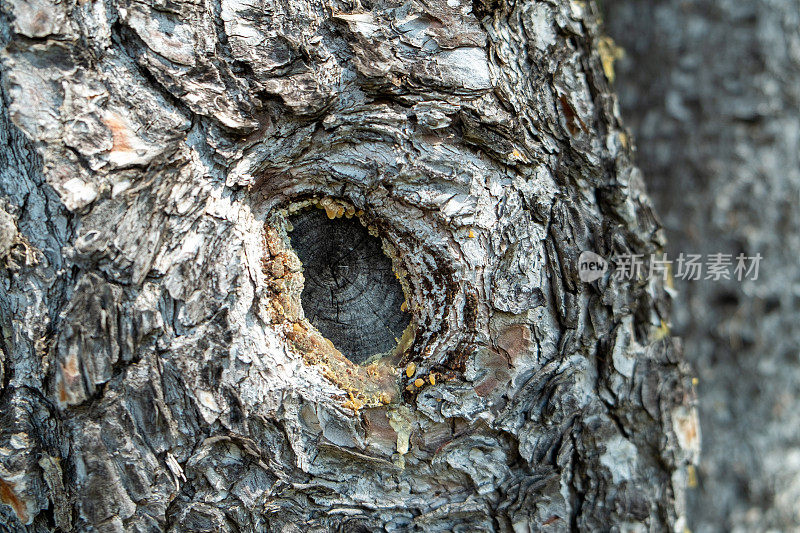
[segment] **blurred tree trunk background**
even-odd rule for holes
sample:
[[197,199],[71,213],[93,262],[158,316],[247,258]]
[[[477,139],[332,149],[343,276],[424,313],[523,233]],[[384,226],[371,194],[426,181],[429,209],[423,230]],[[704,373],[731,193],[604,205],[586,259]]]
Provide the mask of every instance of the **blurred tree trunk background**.
[[702,457],[697,488],[688,495],[693,531],[733,531],[796,530],[800,525],[800,272],[800,12],[797,1],[675,0],[603,0],[606,30],[627,53],[617,65],[617,87],[624,117],[633,130],[638,149],[637,162],[643,170],[649,190],[666,229],[669,253],[760,253],[764,256],[758,281],[743,282],[677,281],[680,303],[675,306],[676,331],[684,337],[687,357],[698,373],[702,438]]

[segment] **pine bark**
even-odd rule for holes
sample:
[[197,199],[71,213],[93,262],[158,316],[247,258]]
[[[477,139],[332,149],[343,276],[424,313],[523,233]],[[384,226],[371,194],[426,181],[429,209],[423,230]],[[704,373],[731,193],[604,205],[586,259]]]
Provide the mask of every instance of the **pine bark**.
[[[683,529],[683,490],[698,448],[692,389],[677,342],[668,335],[669,296],[658,279],[579,281],[576,260],[583,249],[603,255],[656,253],[664,244],[603,69],[595,6],[579,2],[412,1],[406,4],[303,1],[248,3],[237,0],[59,2],[10,0],[3,5],[3,43],[0,250],[2,254],[0,376],[0,527],[10,531],[567,531]],[[291,247],[288,214],[314,203],[332,217],[351,215],[379,237],[403,288],[412,323],[394,351],[367,365],[354,364],[310,325],[302,308],[303,268]]]

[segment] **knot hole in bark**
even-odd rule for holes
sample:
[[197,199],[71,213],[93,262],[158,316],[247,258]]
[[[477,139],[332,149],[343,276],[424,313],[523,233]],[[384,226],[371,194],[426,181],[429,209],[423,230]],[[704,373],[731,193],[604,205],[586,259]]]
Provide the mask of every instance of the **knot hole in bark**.
[[384,253],[380,238],[371,234],[355,217],[345,217],[340,213],[311,208],[306,208],[290,217],[291,229],[289,236],[292,248],[302,263],[304,282],[301,300],[306,319],[346,357],[356,364],[365,363],[374,356],[392,352],[410,321],[409,313],[404,312],[405,295],[392,267],[392,260]]

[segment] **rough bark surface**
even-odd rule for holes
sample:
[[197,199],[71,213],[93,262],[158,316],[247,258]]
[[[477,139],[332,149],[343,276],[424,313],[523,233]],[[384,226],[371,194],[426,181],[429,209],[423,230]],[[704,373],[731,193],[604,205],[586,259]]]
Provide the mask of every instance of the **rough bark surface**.
[[[594,5],[567,1],[466,3],[455,0],[359,3],[311,0],[253,3],[240,1],[7,1],[2,21],[3,81],[0,243],[4,262],[1,288],[0,521],[8,531],[418,531],[681,530],[687,467],[698,451],[691,387],[677,345],[665,332],[669,298],[657,280],[579,282],[576,259],[582,249],[605,255],[655,252],[663,243],[618,117],[598,49]],[[301,304],[303,269],[287,238],[287,214],[314,202],[335,217],[349,212],[381,238],[406,295],[412,325],[393,353],[367,366],[352,363],[306,321]]]
[[620,101],[636,135],[639,161],[664,221],[672,257],[679,253],[761,253],[764,258],[757,281],[677,282],[682,302],[676,306],[676,329],[685,340],[687,356],[698,372],[703,450],[697,489],[689,494],[692,531],[797,531],[800,527],[800,463],[797,456],[800,439],[800,379],[798,306],[800,274],[797,258],[800,247],[800,46],[800,12],[796,1],[666,0],[646,2],[607,0],[606,29],[627,52],[616,77]]

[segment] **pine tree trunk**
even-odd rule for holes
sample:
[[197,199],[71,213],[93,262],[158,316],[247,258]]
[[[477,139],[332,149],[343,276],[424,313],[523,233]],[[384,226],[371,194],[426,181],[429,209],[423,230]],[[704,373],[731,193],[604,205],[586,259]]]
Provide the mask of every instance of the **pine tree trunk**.
[[[579,281],[577,258],[584,249],[606,256],[655,253],[664,245],[607,81],[608,56],[592,4],[577,2],[464,3],[458,0],[361,5],[342,2],[59,2],[10,0],[3,19],[3,84],[0,243],[4,280],[0,292],[2,347],[0,358],[0,520],[9,531],[566,531],[683,529],[683,490],[698,448],[693,396],[677,343],[668,336],[669,296],[657,279]],[[331,279],[364,288],[335,310],[341,325],[335,347],[313,326],[325,303],[302,291],[325,247],[362,227],[381,239],[382,250],[360,244],[340,251],[354,269]],[[381,324],[399,324],[406,308],[411,321],[393,351],[359,364],[351,351],[386,335]],[[358,224],[335,232],[323,221],[290,225],[290,215],[313,205]],[[392,293],[383,266],[388,260],[402,288]],[[301,266],[292,244],[302,241],[311,259]]]

